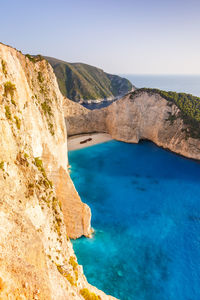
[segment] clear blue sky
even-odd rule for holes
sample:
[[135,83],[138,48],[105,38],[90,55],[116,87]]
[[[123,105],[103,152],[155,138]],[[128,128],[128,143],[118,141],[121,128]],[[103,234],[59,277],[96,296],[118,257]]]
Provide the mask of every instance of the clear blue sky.
[[200,0],[97,0],[36,0],[32,1],[28,0],[1,1],[0,32],[1,42],[8,44],[20,50],[24,53],[40,54],[51,56],[71,62],[83,62],[103,68],[107,72],[115,73],[168,74],[200,74]]

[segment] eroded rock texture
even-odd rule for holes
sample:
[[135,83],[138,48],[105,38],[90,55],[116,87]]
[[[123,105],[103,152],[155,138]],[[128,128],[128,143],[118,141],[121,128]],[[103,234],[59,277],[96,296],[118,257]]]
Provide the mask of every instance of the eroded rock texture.
[[[116,140],[132,143],[138,143],[139,140],[146,139],[151,141],[160,146],[189,158],[200,159],[200,140],[188,136],[187,132],[188,130],[187,126],[179,116],[180,110],[176,105],[166,100],[156,93],[151,95],[146,92],[142,92],[135,95],[129,94],[105,108],[93,111],[86,109],[81,106],[66,99],[64,103],[64,111],[69,135],[96,132],[107,132]],[[174,121],[170,120],[169,116],[174,116]]]
[[82,235],[89,235],[91,231],[90,224],[90,210],[88,206],[81,202],[68,173],[67,146],[66,132],[62,108],[63,98],[59,90],[55,76],[50,65],[44,60],[27,58],[13,48],[0,44],[0,192],[0,299],[83,299],[80,289],[87,288],[90,292],[94,292],[103,299],[111,298],[88,284],[81,267],[77,263],[69,237],[75,238]]

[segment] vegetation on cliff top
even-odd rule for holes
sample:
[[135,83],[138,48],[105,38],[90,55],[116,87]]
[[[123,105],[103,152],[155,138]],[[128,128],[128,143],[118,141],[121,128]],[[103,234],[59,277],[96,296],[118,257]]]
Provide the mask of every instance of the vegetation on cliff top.
[[177,116],[173,115],[169,115],[169,116],[168,120],[172,123],[179,117],[183,120],[184,124],[188,127],[187,137],[200,138],[200,98],[192,95],[190,94],[182,93],[178,93],[170,91],[165,91],[157,89],[144,88],[136,90],[137,91],[132,92],[130,97],[133,98],[134,96],[139,94],[143,92],[146,92],[151,95],[154,94],[158,94],[165,99],[171,103],[175,104],[180,110],[180,112]]
[[35,55],[33,56],[29,54],[25,54],[25,55],[28,59],[34,63],[35,63],[44,59],[43,56],[39,55],[41,54]]
[[105,98],[114,97],[128,93],[133,87],[129,80],[116,75],[107,74],[102,70],[98,68],[85,64],[81,63],[70,63],[59,60],[49,57],[45,57],[52,66],[56,75],[60,89],[63,95],[74,101],[85,100],[92,100]]

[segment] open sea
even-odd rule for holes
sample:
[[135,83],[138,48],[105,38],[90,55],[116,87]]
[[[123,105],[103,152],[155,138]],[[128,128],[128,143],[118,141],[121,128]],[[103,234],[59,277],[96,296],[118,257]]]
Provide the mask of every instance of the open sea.
[[71,176],[82,199],[92,208],[92,223],[95,233],[92,239],[83,238],[73,241],[73,246],[79,262],[82,266],[89,282],[105,292],[123,300],[200,300],[200,163],[186,159],[156,146],[150,142],[144,141],[137,144],[130,144],[114,141],[105,143],[82,149],[69,152],[69,161],[72,167]]
[[126,78],[130,80],[132,84],[138,88],[146,87],[149,88],[156,88],[168,91],[182,92],[192,94],[196,96],[200,97],[200,75],[134,75],[122,74],[124,75],[119,75]]

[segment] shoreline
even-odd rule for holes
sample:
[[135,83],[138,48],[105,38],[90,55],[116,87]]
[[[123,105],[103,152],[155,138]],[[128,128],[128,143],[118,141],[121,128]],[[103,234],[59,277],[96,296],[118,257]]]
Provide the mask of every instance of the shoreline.
[[80,149],[102,143],[112,140],[114,139],[108,134],[106,133],[92,133],[90,134],[84,134],[68,137],[68,151],[71,151]]

